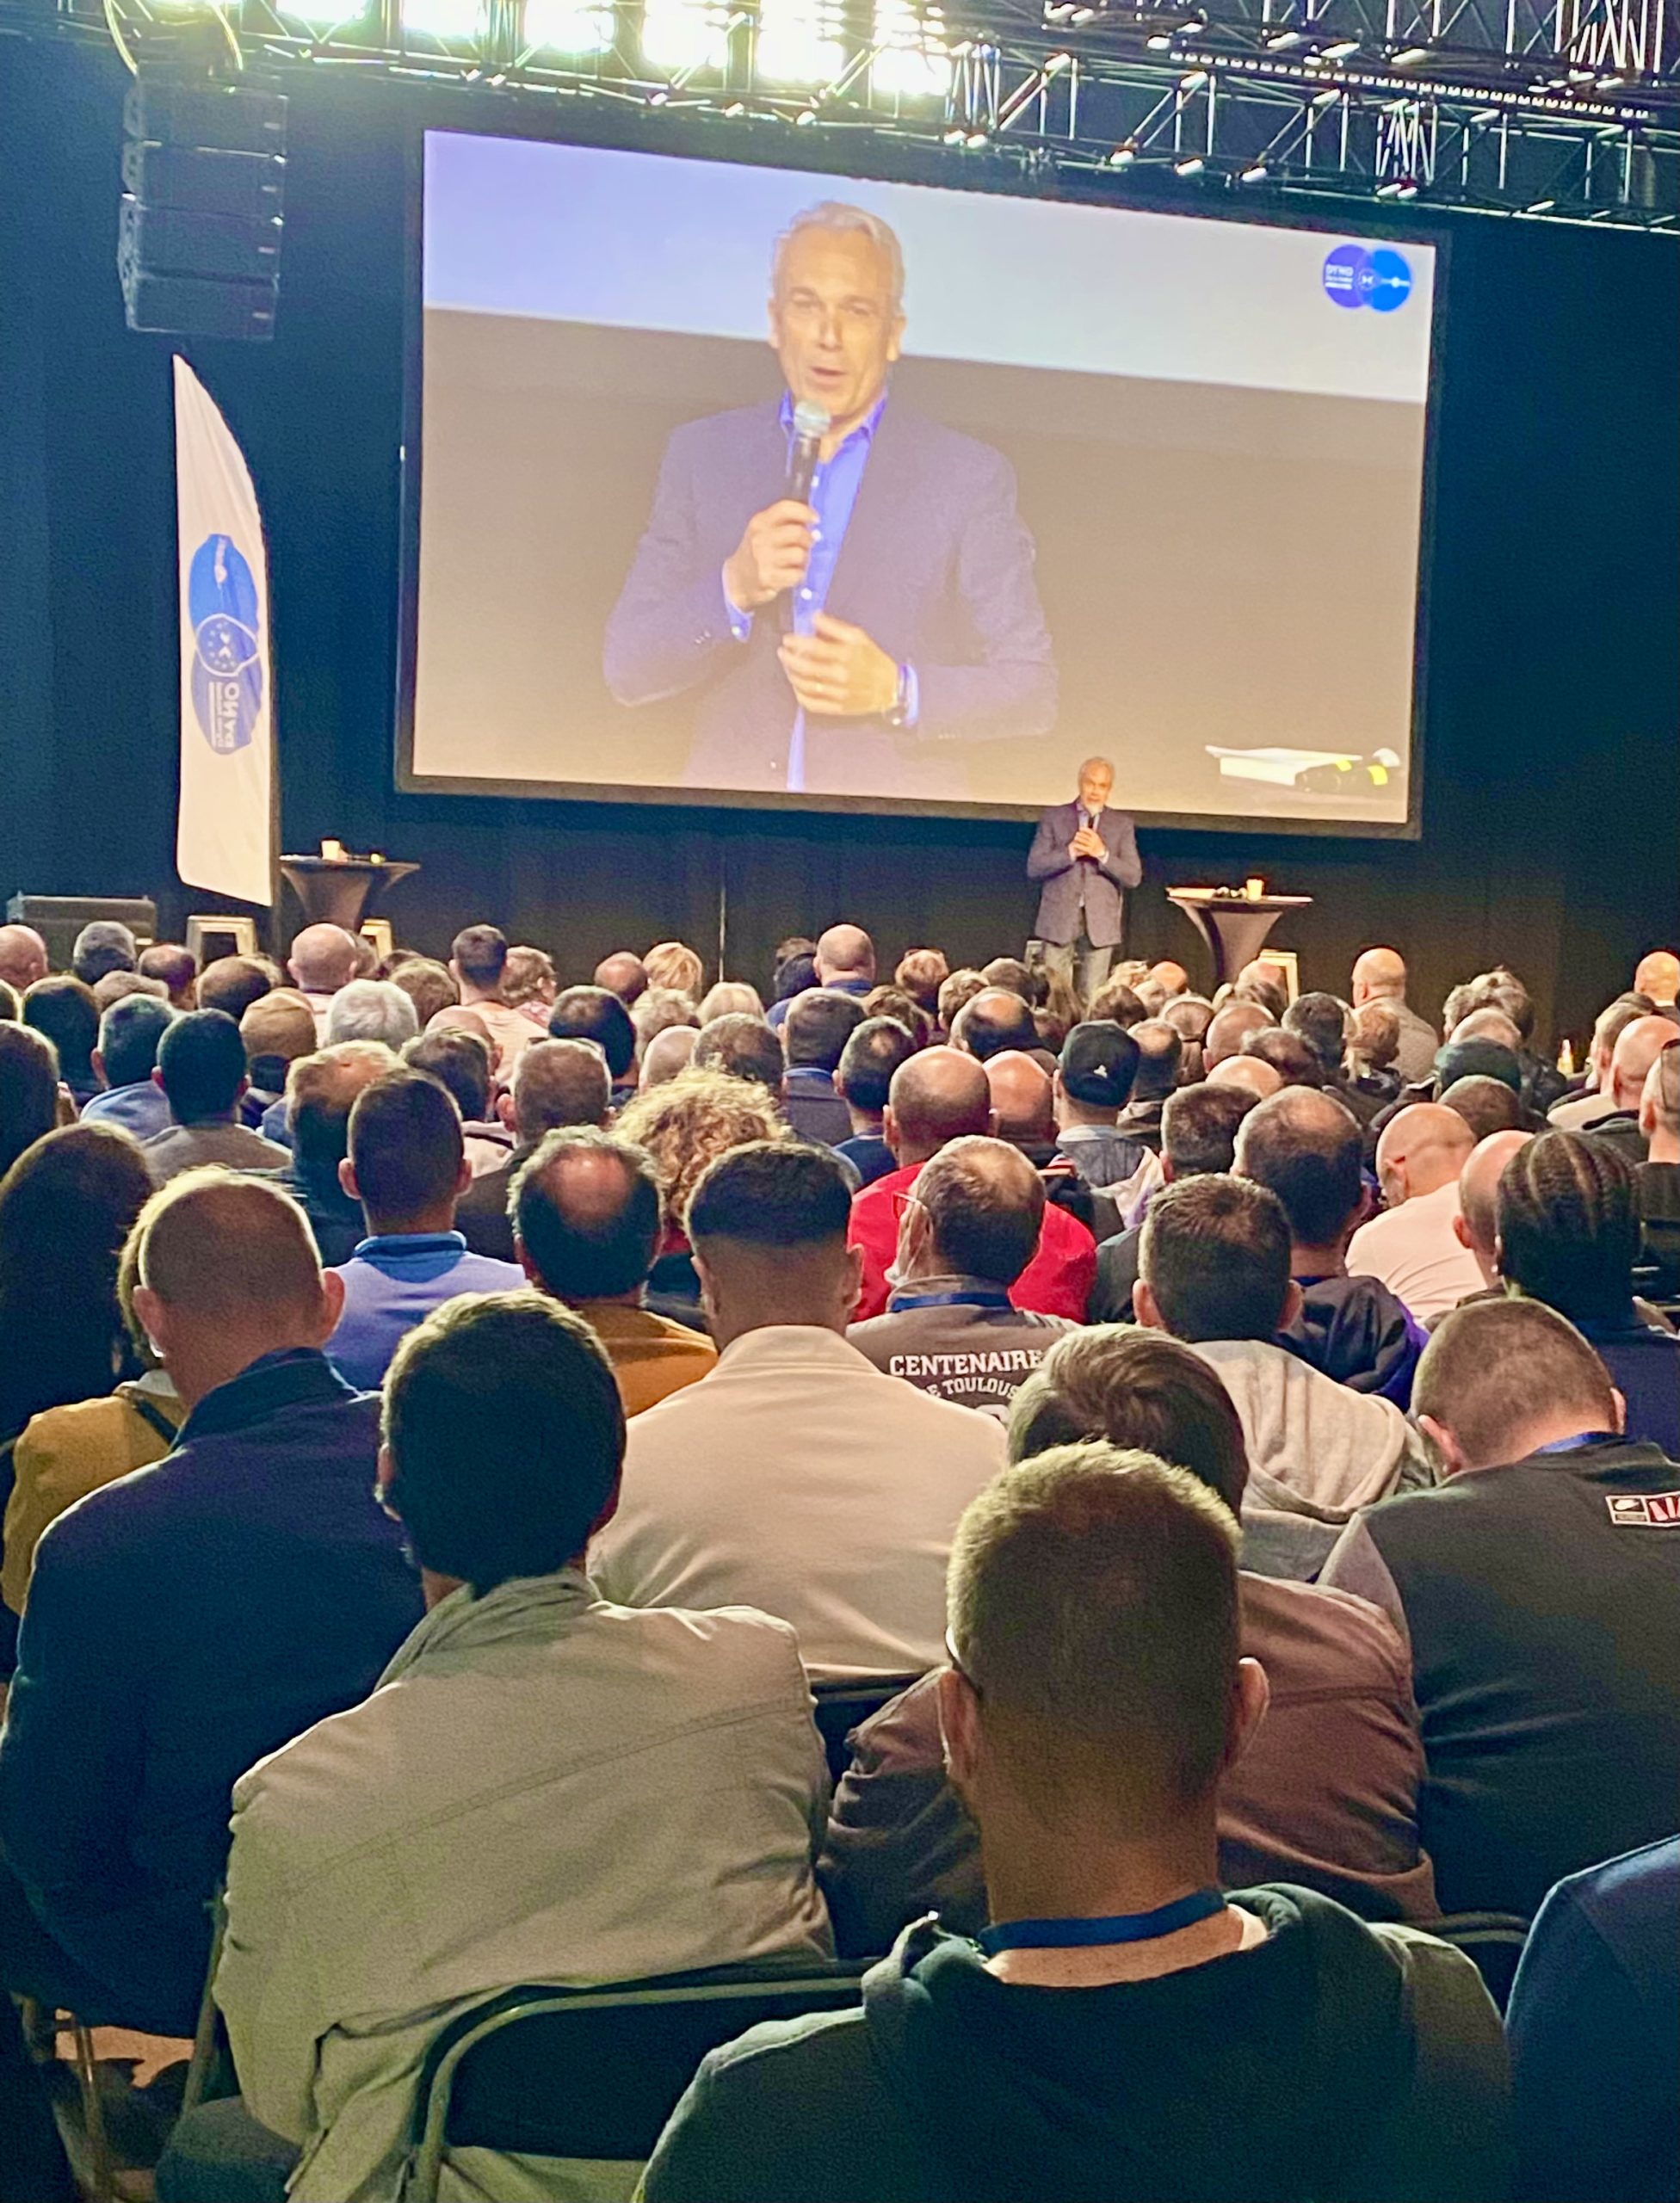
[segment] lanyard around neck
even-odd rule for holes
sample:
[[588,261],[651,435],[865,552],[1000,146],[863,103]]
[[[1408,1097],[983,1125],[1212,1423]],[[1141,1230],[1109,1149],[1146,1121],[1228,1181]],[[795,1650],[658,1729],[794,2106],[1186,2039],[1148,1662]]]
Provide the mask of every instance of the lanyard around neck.
[[1029,1919],[1001,1923],[982,1930],[977,1940],[989,1957],[1010,1949],[1089,1947],[1158,1940],[1183,1929],[1226,1909],[1224,1892],[1210,1885],[1148,1912],[1090,1917]]

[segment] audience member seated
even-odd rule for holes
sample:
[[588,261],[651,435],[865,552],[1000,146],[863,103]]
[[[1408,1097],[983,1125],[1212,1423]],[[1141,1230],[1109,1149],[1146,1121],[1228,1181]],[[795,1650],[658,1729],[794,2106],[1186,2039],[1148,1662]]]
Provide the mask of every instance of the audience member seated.
[[559,990],[558,974],[552,957],[545,951],[528,944],[512,944],[509,948],[502,978],[502,998],[511,1007],[516,1008],[541,1032],[546,1031],[548,1017]]
[[1588,1128],[1594,1138],[1614,1144],[1626,1160],[1635,1166],[1646,1159],[1646,1138],[1640,1124],[1644,1090],[1651,1069],[1665,1049],[1676,1045],[1676,1023],[1663,1015],[1638,1018],[1623,1028],[1614,1046],[1608,1089],[1610,1109],[1595,1117]]
[[[1497,1132],[1479,1142],[1465,1162],[1460,1178],[1460,1211],[1454,1227],[1461,1244],[1470,1251],[1482,1281],[1481,1290],[1467,1295],[1458,1306],[1504,1295],[1500,1276],[1497,1198],[1498,1182],[1510,1158],[1535,1136],[1519,1130]],[[1442,1319],[1436,1318],[1431,1330]]]
[[400,1059],[380,1043],[347,1043],[297,1059],[288,1070],[286,1096],[287,1127],[291,1152],[287,1166],[274,1181],[296,1201],[306,1217],[323,1265],[336,1266],[349,1260],[366,1232],[361,1205],[345,1191],[338,1174],[348,1152],[349,1119],[354,1102],[364,1088],[400,1067]]
[[[548,1021],[549,1037],[594,1042],[605,1058],[611,1083],[611,1102],[615,1108],[629,1099],[636,1088],[636,1060],[640,1027],[615,995],[602,988],[576,986],[565,989],[558,995]],[[639,1015],[654,999],[654,993],[645,994],[638,1006]],[[695,1021],[690,1009],[685,1021]]]
[[1275,1024],[1251,1035],[1244,1045],[1243,1053],[1275,1068],[1283,1086],[1319,1089],[1327,1083],[1318,1052],[1300,1034]]
[[1671,950],[1663,949],[1652,951],[1640,960],[1634,978],[1634,990],[1646,996],[1658,1010],[1674,1012],[1677,1009],[1677,993],[1680,991],[1680,958]]
[[1116,1198],[1091,1186],[1080,1174],[1073,1162],[1059,1152],[1053,1068],[1046,1068],[1043,1058],[1008,1050],[986,1058],[985,1068],[998,1136],[1019,1150],[1040,1173],[1047,1200],[1079,1222],[1095,1238],[1110,1236],[1120,1228],[1121,1219]]
[[705,1024],[692,1036],[687,1059],[697,1067],[715,1071],[758,1085],[781,1102],[787,1066],[782,1036],[761,1014],[726,1013]]
[[720,1071],[690,1067],[652,1093],[637,1095],[620,1114],[614,1127],[622,1138],[645,1150],[652,1158],[660,1188],[662,1218],[659,1252],[648,1281],[646,1304],[650,1309],[702,1331],[707,1328],[699,1276],[683,1226],[689,1203],[707,1165],[734,1148],[763,1141],[791,1139],[777,1105],[760,1086]]
[[786,1005],[800,993],[819,984],[817,975],[814,942],[806,941],[802,947],[794,942],[783,942],[774,960],[771,1002],[766,1012],[768,1020],[779,1029],[786,1014]]
[[1161,1115],[1165,1101],[1177,1085],[1184,1045],[1177,1029],[1162,1019],[1146,1019],[1128,1029],[1139,1052],[1129,1101],[1116,1117],[1116,1128],[1120,1134],[1136,1142],[1158,1157],[1161,1148]]
[[765,1007],[757,989],[746,982],[721,980],[714,984],[698,1004],[697,1014],[702,1028],[726,1015],[742,1015],[763,1021]]
[[[951,1046],[918,1051],[894,1073],[884,1119],[884,1135],[899,1167],[861,1192],[853,1205],[849,1237],[862,1256],[862,1284],[855,1314],[860,1321],[885,1312],[890,1291],[886,1274],[896,1253],[903,1200],[912,1193],[920,1168],[952,1139],[972,1134],[992,1136],[997,1125],[985,1067],[972,1056]],[[1046,1207],[1038,1250],[1010,1291],[1015,1307],[1083,1320],[1096,1268],[1093,1236],[1074,1218],[1052,1204]]]
[[390,982],[402,990],[413,1003],[419,1029],[423,1034],[441,1010],[460,1006],[460,988],[445,963],[418,956],[405,956],[400,963],[394,964],[389,971]]
[[615,995],[627,1009],[632,1008],[648,986],[648,975],[641,959],[631,952],[619,951],[611,953],[602,960],[592,975],[593,984]]
[[46,945],[38,932],[25,924],[9,923],[0,925],[0,982],[8,985],[21,997],[35,983],[47,976],[51,967]]
[[596,1548],[596,1579],[604,1597],[631,1606],[752,1603],[793,1623],[812,1675],[833,1680],[920,1673],[940,1658],[942,1570],[957,1516],[1003,1458],[1003,1433],[994,1419],[945,1404],[880,1372],[845,1338],[863,1259],[845,1240],[849,1201],[841,1165],[819,1148],[767,1141],[723,1156],[704,1173],[688,1207],[687,1225],[720,1361],[713,1373],[633,1418],[621,1509]]
[[868,1017],[849,1035],[834,1076],[835,1089],[846,1106],[850,1129],[849,1138],[836,1143],[836,1151],[857,1171],[861,1186],[867,1187],[896,1169],[895,1158],[884,1136],[884,1117],[892,1077],[901,1064],[917,1052],[917,1043],[909,1029],[892,1017]]
[[1130,1101],[1140,1060],[1139,1045],[1127,1028],[1112,1020],[1090,1020],[1075,1026],[1064,1043],[1054,1081],[1053,1099],[1059,1150],[1091,1187],[1110,1192],[1134,1176],[1150,1151],[1134,1133],[1121,1133],[1116,1127],[1120,1112]]
[[1547,1890],[1564,1876],[1671,1830],[1680,1777],[1680,1469],[1657,1447],[1621,1435],[1621,1404],[1603,1362],[1570,1324],[1535,1301],[1491,1301],[1454,1312],[1430,1338],[1414,1383],[1414,1409],[1442,1454],[1449,1475],[1442,1486],[1374,1506],[1350,1526],[1325,1569],[1323,1581],[1369,1599],[1390,1614],[1409,1643],[1428,1762],[1420,1820],[1444,1910],[1535,1913]]
[[516,1257],[531,1284],[574,1309],[590,1323],[613,1366],[627,1416],[635,1415],[707,1374],[718,1361],[711,1341],[688,1326],[653,1313],[644,1303],[660,1238],[660,1204],[658,1176],[647,1151],[602,1129],[578,1126],[549,1131],[514,1173],[510,1205]]
[[1046,1200],[1042,1180],[1026,1157],[1004,1139],[970,1135],[948,1143],[924,1165],[904,1207],[887,1312],[851,1326],[847,1336],[878,1368],[943,1400],[1005,1418],[1016,1389],[1071,1322],[1013,1307],[1009,1293],[1037,1249]]
[[1508,1018],[1515,1034],[1513,1043],[1521,1070],[1521,1096],[1526,1109],[1541,1115],[1562,1097],[1567,1089],[1567,1081],[1553,1063],[1531,1047],[1535,1020],[1534,1003],[1526,986],[1509,967],[1501,966],[1470,981],[1470,999],[1475,1006],[1496,1008]]
[[1477,1142],[1502,1131],[1522,1129],[1543,1122],[1525,1108],[1518,1095],[1500,1079],[1485,1076],[1467,1076],[1458,1078],[1444,1088],[1440,1097],[1442,1106],[1453,1109],[1465,1120]]
[[22,1022],[46,1035],[56,1050],[59,1076],[78,1108],[100,1090],[98,1076],[90,1060],[98,1039],[99,1011],[90,987],[71,975],[56,975],[34,983],[22,999]]
[[894,980],[936,1025],[940,1016],[940,990],[950,975],[950,966],[945,953],[937,948],[918,947],[907,950],[894,972]]
[[[423,1570],[428,1611],[366,1704],[298,1738],[238,1785],[227,1891],[228,1937],[216,1983],[244,2094],[244,2107],[210,2106],[178,2135],[158,2189],[171,2199],[225,2197],[228,2172],[266,2154],[274,2202],[312,2203],[397,2195],[403,2184],[410,2098],[429,2041],[454,2014],[520,1983],[618,1981],[775,1956],[822,1960],[831,1937],[812,1869],[811,1826],[825,1779],[793,1632],[762,1613],[634,1612],[602,1601],[587,1575],[590,1539],[613,1514],[624,1446],[624,1423],[601,1349],[583,1323],[534,1293],[455,1305],[411,1336],[391,1375],[380,1482]],[[498,2158],[470,2151],[445,2179],[491,2194],[519,2172]],[[528,2181],[542,2161],[518,2161]]]
[[1382,1130],[1376,1148],[1376,1171],[1387,1207],[1354,1233],[1346,1256],[1350,1272],[1378,1279],[1403,1303],[1420,1324],[1447,1311],[1482,1284],[1473,1258],[1456,1233],[1459,1174],[1477,1141],[1465,1117],[1440,1103],[1416,1103],[1401,1109]]
[[1633,1270],[1639,1254],[1640,1228],[1634,1168],[1595,1134],[1547,1132],[1511,1157],[1498,1182],[1496,1209],[1500,1273],[1507,1284],[1566,1316],[1597,1349],[1626,1403],[1626,1429],[1630,1439],[1653,1442],[1671,1459],[1680,1459],[1680,1336],[1644,1318],[1633,1304]]
[[1204,1071],[1209,1072],[1226,1061],[1241,1057],[1246,1042],[1252,1034],[1269,1028],[1275,1022],[1265,1010],[1254,1003],[1230,1001],[1216,1010],[1207,1028],[1202,1046]]
[[488,1036],[443,1026],[436,1027],[408,1041],[399,1051],[401,1060],[411,1067],[428,1072],[448,1091],[462,1119],[463,1151],[476,1184],[480,1176],[494,1177],[505,1171],[514,1142],[512,1134],[499,1115],[492,1115],[494,1043]]
[[56,1050],[46,1035],[23,1025],[0,1021],[0,1179],[3,1177],[18,1157],[52,1130],[59,1121],[60,1094]]
[[360,977],[348,983],[333,998],[326,1015],[323,1034],[324,1046],[351,1040],[378,1040],[399,1052],[406,1042],[417,1037],[419,1028],[415,1004],[408,994],[391,982]]
[[119,968],[108,972],[94,984],[91,990],[96,1005],[101,1015],[120,1000],[132,997],[145,997],[164,1003],[168,1001],[168,990],[163,980],[147,978],[136,971]]
[[358,975],[359,960],[355,936],[342,927],[326,922],[307,924],[293,941],[287,966],[293,982],[305,996],[316,1016],[318,1035],[324,1042],[327,1012],[337,992]]
[[99,1043],[93,1053],[91,1064],[104,1089],[87,1101],[82,1113],[83,1121],[118,1127],[142,1142],[170,1124],[170,1106],[159,1084],[153,1079],[159,1043],[176,1015],[168,1003],[145,996],[129,996],[106,1009],[100,1021]]
[[787,1065],[783,1085],[783,1113],[797,1135],[832,1147],[850,1136],[851,1122],[848,1107],[834,1084],[834,1076],[848,1039],[865,1021],[862,1001],[838,990],[807,990],[790,1001],[781,1028]]
[[153,943],[139,953],[136,967],[140,975],[163,982],[171,1005],[179,1011],[198,1008],[196,991],[198,961],[193,952],[179,943]]
[[[1270,1683],[1270,1712],[1254,1745],[1227,1776],[1220,1799],[1220,1879],[1232,1888],[1274,1876],[1334,1898],[1369,1918],[1430,1920],[1436,1915],[1431,1871],[1418,1844],[1417,1802],[1424,1765],[1406,1652],[1389,1625],[1359,1600],[1246,1572],[1239,1579],[1244,1651],[1261,1662]],[[944,1775],[937,1710],[941,1676],[936,1670],[862,1724],[832,1805],[820,1872],[843,1955],[886,1951],[908,1923],[932,1909],[953,1931],[976,1934],[986,1921],[977,1832]],[[1155,1335],[1111,1326],[1059,1342],[1017,1394],[1009,1427],[1013,1461],[1093,1437],[1153,1454],[1191,1472],[1239,1515],[1248,1470],[1239,1422],[1219,1378],[1192,1350]]]
[[[210,1899],[224,1870],[231,1790],[238,1774],[312,1723],[361,1700],[421,1612],[419,1586],[372,1493],[378,1452],[377,1402],[354,1398],[320,1354],[337,1309],[337,1287],[324,1279],[297,1207],[270,1185],[212,1170],[180,1178],[154,1195],[139,1218],[134,1307],[189,1414],[168,1459],[89,1495],[50,1526],[39,1545],[0,1753],[0,1980],[9,1990],[73,2010],[81,2020],[179,2036],[193,2032],[210,1945]],[[9,2002],[0,1997],[0,2027],[15,2028]]]
[[[1237,1128],[1256,1104],[1256,1096],[1245,1089],[1205,1082],[1176,1090],[1164,1104],[1162,1121],[1161,1182],[1164,1184],[1199,1175],[1229,1172],[1233,1167]],[[1133,1296],[1137,1277],[1142,1225],[1139,1222],[1105,1241],[1098,1247],[1096,1276],[1086,1313],[1091,1323],[1133,1322]]]
[[190,1169],[212,1163],[244,1170],[274,1170],[286,1167],[292,1158],[287,1149],[238,1123],[239,1106],[249,1085],[246,1055],[238,1024],[224,1010],[201,1009],[177,1016],[159,1039],[155,1077],[166,1099],[172,1122],[141,1144],[155,1182],[161,1184]]
[[1399,1097],[1402,1082],[1395,1064],[1399,1041],[1399,1019],[1393,1003],[1374,999],[1352,1013],[1347,1061],[1348,1089],[1363,1122]]
[[1584,1130],[1598,1117],[1609,1114],[1615,1106],[1609,1089],[1614,1050],[1621,1032],[1636,1021],[1651,1014],[1652,1006],[1647,997],[1624,994],[1606,1006],[1596,1019],[1586,1054],[1584,1074],[1578,1090],[1554,1104],[1547,1113],[1549,1123],[1557,1129]]
[[1435,1471],[1426,1447],[1393,1402],[1338,1385],[1274,1342],[1300,1317],[1302,1293],[1290,1277],[1291,1231],[1281,1201],[1266,1188],[1234,1177],[1204,1176],[1168,1188],[1152,1204],[1144,1227],[1134,1303],[1139,1321],[1193,1345],[1221,1378],[1242,1421],[1251,1472],[1244,1512],[1246,1564],[1262,1574],[1312,1580],[1354,1511],[1405,1486],[1429,1484]]
[[1392,1293],[1374,1278],[1350,1274],[1347,1255],[1350,1240],[1366,1213],[1360,1126],[1336,1093],[1293,1087],[1257,1105],[1243,1120],[1236,1139],[1235,1167],[1238,1175],[1274,1192],[1284,1207],[1291,1234],[1290,1274],[1301,1293],[1301,1311],[1277,1340],[1323,1373],[1357,1392],[1378,1393],[1405,1409],[1425,1335]]
[[1656,1268],[1656,1290],[1666,1297],[1680,1297],[1680,1042],[1664,1049],[1648,1073],[1641,1102],[1640,1126],[1647,1145],[1646,1159],[1635,1167],[1636,1200],[1641,1222],[1640,1263]]
[[600,1048],[589,1041],[537,1040],[520,1053],[510,1090],[499,1102],[503,1125],[511,1140],[493,1168],[477,1173],[456,1206],[455,1225],[472,1252],[509,1262],[516,1260],[510,1208],[514,1180],[520,1168],[549,1132],[570,1126],[603,1128],[610,1116],[610,1078]]
[[1392,948],[1379,947],[1366,950],[1356,960],[1351,976],[1351,999],[1356,1013],[1367,1003],[1380,1002],[1392,1009],[1396,1015],[1399,1033],[1393,1062],[1403,1083],[1411,1084],[1430,1077],[1441,1038],[1433,1027],[1411,1009],[1406,1001],[1407,972],[1404,960]]
[[291,1064],[318,1051],[315,1015],[299,990],[276,987],[251,1004],[239,1020],[240,1038],[245,1052],[249,1084],[241,1105],[241,1121],[277,1144],[289,1146],[290,1136],[287,1123],[286,1084]]
[[1238,1091],[1252,1102],[1268,1099],[1283,1089],[1283,1076],[1273,1064],[1247,1052],[1222,1059],[1206,1073],[1206,1083]]
[[898,1021],[910,1034],[917,1047],[930,1045],[935,1036],[935,1021],[907,992],[894,984],[880,984],[862,999],[866,1020],[884,1016]]
[[638,1085],[640,1062],[655,1040],[664,1032],[682,1026],[699,1029],[698,1011],[692,998],[667,988],[651,988],[640,997],[630,1014],[636,1047],[631,1071],[623,1080],[615,1079],[614,1095],[615,1107],[629,1098]]
[[524,1284],[517,1265],[472,1254],[454,1224],[455,1205],[472,1177],[463,1155],[460,1118],[454,1102],[440,1083],[425,1072],[403,1068],[373,1082],[358,1095],[349,1113],[347,1156],[338,1171],[344,1191],[361,1203],[368,1231],[349,1260],[331,1272],[342,1287],[342,1312],[327,1348],[333,1366],[346,1381],[361,1390],[378,1388],[402,1337],[435,1307],[459,1293],[504,1291]]
[[957,1016],[976,996],[985,990],[985,982],[980,972],[974,967],[962,966],[949,973],[940,987],[936,1026],[939,1032],[948,1040],[954,1030]]
[[540,1034],[540,1027],[504,997],[502,984],[510,949],[505,935],[493,925],[480,923],[464,928],[452,941],[449,969],[459,987],[461,1006],[474,1009],[484,1020],[497,1052],[494,1072],[503,1083],[510,1078],[521,1050]]
[[676,1077],[691,1061],[700,1037],[699,1029],[691,1026],[670,1026],[655,1034],[641,1054],[637,1092],[645,1092]]
[[[232,956],[213,960],[201,972],[196,990],[198,1009],[219,1009],[239,1022],[252,1003],[266,996],[276,984],[266,968],[254,958]],[[324,1019],[325,1001],[309,997],[312,1012],[318,1009]]]
[[21,1003],[17,993],[4,982],[0,980],[0,1021],[16,1022],[20,1017]]
[[1508,2015],[1517,2153],[1516,2202],[1672,2203],[1680,2194],[1680,1837],[1670,1837],[1566,1879],[1547,1897],[1522,1951]]
[[1341,1087],[1348,1042],[1350,1012],[1341,998],[1323,991],[1310,991],[1301,995],[1286,1009],[1282,1022],[1284,1029],[1303,1039],[1313,1052],[1325,1085]]
[[704,990],[704,965],[698,953],[683,942],[671,941],[658,943],[649,948],[642,960],[647,985],[650,989],[681,994],[695,1003]]
[[1039,1046],[1038,1034],[1030,1007],[1017,992],[988,984],[973,996],[957,1013],[951,1029],[951,1045],[983,1062],[994,1055],[1008,1051],[1031,1051]]
[[706,2058],[643,2175],[646,2203],[777,2203],[836,2195],[836,2151],[847,2155],[845,2192],[892,2203],[959,2197],[1369,2196],[1498,2200],[1508,2193],[1510,2144],[1504,2056],[1497,2014],[1468,1959],[1425,1935],[1366,1922],[1310,1889],[1260,1885],[1228,1899],[1219,1890],[1218,1790],[1262,1720],[1268,1688],[1261,1663],[1241,1654],[1237,1525],[1199,1478],[1144,1453],[1092,1443],[1058,1448],[998,1477],[963,1516],[950,1571],[948,1667],[936,1689],[950,1778],[979,1829],[991,1926],[975,1943],[925,1919],[911,1927],[868,1981],[861,2010],[760,2029]]
[[72,946],[71,968],[75,977],[90,989],[111,972],[134,972],[137,964],[138,945],[133,931],[122,923],[107,920],[90,921],[80,929]]

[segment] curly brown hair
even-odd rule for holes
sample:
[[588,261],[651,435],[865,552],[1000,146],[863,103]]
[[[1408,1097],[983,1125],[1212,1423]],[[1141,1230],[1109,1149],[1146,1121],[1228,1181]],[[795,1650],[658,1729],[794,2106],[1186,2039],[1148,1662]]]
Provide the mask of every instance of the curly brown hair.
[[654,1160],[666,1228],[682,1229],[690,1197],[706,1168],[721,1154],[749,1143],[792,1139],[773,1099],[762,1086],[715,1070],[690,1066],[649,1091],[637,1094],[621,1110],[614,1126],[617,1135],[645,1149]]

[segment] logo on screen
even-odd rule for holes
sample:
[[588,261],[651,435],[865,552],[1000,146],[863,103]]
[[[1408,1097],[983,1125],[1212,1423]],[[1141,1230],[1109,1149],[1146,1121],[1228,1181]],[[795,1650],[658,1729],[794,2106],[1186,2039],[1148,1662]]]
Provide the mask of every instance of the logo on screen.
[[1351,244],[1335,247],[1327,256],[1321,273],[1324,289],[1334,305],[1351,310],[1367,306],[1386,314],[1399,310],[1409,298],[1412,280],[1409,264],[1399,252],[1386,246],[1372,249]]
[[207,744],[218,754],[230,754],[249,744],[262,700],[256,587],[250,564],[227,535],[216,533],[207,537],[194,555],[188,574],[188,599],[195,645],[190,686],[195,714]]

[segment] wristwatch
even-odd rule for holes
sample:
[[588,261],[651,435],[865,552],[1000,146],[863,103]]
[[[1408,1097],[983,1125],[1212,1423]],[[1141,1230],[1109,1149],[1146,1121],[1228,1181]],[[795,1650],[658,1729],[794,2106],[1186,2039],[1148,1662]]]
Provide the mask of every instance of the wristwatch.
[[897,683],[893,704],[885,715],[886,724],[892,729],[901,729],[906,725],[911,707],[911,679],[910,666],[901,662],[897,667]]

